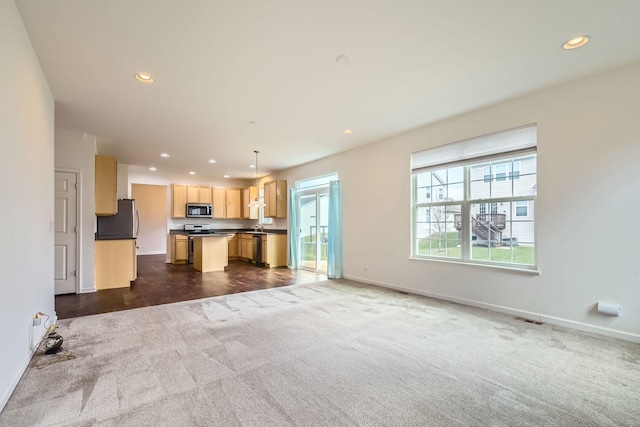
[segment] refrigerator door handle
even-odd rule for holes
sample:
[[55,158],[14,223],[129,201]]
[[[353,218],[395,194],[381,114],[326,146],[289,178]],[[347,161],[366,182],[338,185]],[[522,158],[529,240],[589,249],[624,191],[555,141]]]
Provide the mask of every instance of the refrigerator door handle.
[[139,228],[140,224],[139,215],[137,210],[135,210],[136,221],[136,225],[134,238],[137,238],[138,236]]

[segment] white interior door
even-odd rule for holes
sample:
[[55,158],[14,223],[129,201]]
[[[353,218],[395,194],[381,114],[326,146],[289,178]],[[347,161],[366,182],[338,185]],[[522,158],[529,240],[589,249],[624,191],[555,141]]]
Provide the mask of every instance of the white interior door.
[[54,290],[56,295],[77,292],[77,187],[77,174],[72,172],[63,172],[55,171],[55,198],[54,229],[55,233],[54,242]]

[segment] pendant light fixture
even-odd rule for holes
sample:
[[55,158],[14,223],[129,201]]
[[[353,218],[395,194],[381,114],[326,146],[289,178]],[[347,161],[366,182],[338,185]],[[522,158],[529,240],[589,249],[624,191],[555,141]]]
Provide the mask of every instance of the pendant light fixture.
[[256,187],[258,187],[258,193],[255,199],[250,202],[248,206],[251,208],[256,208],[265,207],[266,205],[265,203],[260,200],[259,195],[258,174],[258,157],[259,151],[255,150],[254,151],[256,157],[255,166],[254,176],[256,180]]

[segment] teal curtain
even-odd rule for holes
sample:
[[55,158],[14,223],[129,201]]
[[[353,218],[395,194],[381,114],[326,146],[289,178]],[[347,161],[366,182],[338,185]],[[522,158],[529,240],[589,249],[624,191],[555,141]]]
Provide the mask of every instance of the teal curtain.
[[288,233],[289,241],[289,269],[298,269],[299,253],[299,237],[300,233],[299,212],[299,194],[295,188],[290,188],[289,209],[289,235]]
[[340,181],[331,181],[329,185],[329,212],[328,235],[328,260],[327,277],[330,279],[337,279],[342,277],[342,199]]

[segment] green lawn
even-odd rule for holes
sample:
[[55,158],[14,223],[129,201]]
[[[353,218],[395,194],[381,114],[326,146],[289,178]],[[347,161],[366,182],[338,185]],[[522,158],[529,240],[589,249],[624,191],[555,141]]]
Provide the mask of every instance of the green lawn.
[[[303,238],[304,243],[301,249],[300,259],[304,261],[316,261],[316,242],[313,241],[313,236],[307,236]],[[327,245],[322,243],[321,248],[321,259],[327,259]]]
[[[497,247],[492,248],[480,246],[472,246],[472,253],[471,257],[473,260],[484,261],[488,260],[498,262],[511,263],[529,265],[535,265],[535,250],[533,246]],[[436,256],[446,258],[461,258],[461,249],[458,245],[458,236],[457,232],[448,232],[446,238],[441,239],[433,238],[426,238],[419,241],[417,255],[421,255]]]

